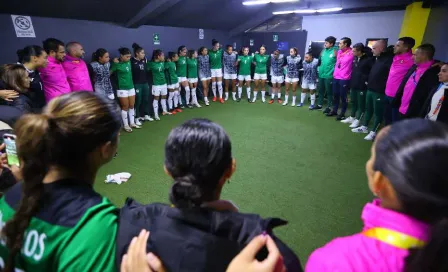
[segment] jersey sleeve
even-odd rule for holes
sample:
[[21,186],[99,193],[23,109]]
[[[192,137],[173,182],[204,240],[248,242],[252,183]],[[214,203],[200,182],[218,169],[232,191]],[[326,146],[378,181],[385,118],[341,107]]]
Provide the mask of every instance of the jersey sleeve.
[[117,67],[118,67],[116,63],[114,62],[111,63],[110,72],[116,72],[117,71]]
[[57,271],[73,272],[78,271],[117,271],[115,259],[116,243],[116,238],[118,226],[118,213],[116,208],[106,200],[104,199],[102,203],[92,211],[88,211],[78,224],[73,231],[73,235],[61,252],[57,266]]

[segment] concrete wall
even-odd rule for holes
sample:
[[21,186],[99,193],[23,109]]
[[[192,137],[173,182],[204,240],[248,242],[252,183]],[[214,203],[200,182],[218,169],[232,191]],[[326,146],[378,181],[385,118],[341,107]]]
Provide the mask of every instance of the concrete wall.
[[[267,48],[267,52],[270,53],[274,50],[278,48],[278,43],[279,42],[284,42],[288,43],[288,48],[294,47],[298,48],[299,54],[304,55],[305,51],[307,36],[307,31],[296,31],[292,32],[262,32],[264,33],[256,32],[250,33],[245,33],[243,37],[243,45],[250,46],[250,40],[253,39],[254,41],[254,46],[250,47],[250,51],[253,52],[258,51],[261,45],[265,45]],[[273,34],[278,35],[278,41],[277,43],[273,41]],[[289,49],[285,50],[280,50],[285,54],[289,55]]]
[[424,43],[429,43],[433,44],[436,48],[436,59],[448,62],[448,33],[447,29],[448,25],[448,1],[442,6],[432,8],[428,21],[425,33],[423,40]]

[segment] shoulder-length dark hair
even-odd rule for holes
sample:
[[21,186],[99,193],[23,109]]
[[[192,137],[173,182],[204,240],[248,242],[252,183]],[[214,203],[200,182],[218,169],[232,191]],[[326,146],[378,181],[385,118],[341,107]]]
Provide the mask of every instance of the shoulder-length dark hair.
[[5,64],[7,65],[3,65],[0,69],[0,78],[5,84],[7,88],[12,89],[18,92],[22,93],[27,92],[27,87],[25,87],[25,85],[24,78],[28,78],[28,73],[24,67],[22,65],[18,64]]

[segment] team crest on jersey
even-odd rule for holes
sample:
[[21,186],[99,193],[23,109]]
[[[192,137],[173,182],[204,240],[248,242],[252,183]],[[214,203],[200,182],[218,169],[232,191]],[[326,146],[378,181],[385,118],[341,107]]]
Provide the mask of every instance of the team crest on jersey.
[[129,67],[126,67],[126,71],[129,72]]
[[400,63],[403,64],[404,62],[404,60],[401,60]]
[[330,53],[330,58],[333,58],[334,56],[333,52],[331,55]]

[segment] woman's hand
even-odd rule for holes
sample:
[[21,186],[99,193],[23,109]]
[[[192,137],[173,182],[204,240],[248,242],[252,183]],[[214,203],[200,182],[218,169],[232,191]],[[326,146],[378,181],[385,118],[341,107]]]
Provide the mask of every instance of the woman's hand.
[[0,90],[0,98],[6,101],[10,101],[9,102],[13,101],[13,99],[18,97],[19,96],[18,92],[17,92],[13,90]]
[[119,59],[118,58],[114,58],[113,61],[115,63],[119,63]]
[[[270,236],[264,234],[254,238],[232,261],[228,267],[226,271],[229,272],[237,272],[241,271],[250,272],[282,272],[287,271],[283,263],[283,258],[273,240]],[[269,252],[268,257],[264,260],[260,262],[255,258],[256,254],[265,246],[266,246]]]
[[151,253],[147,254],[146,251],[147,240],[148,240],[150,234],[147,230],[142,230],[138,237],[134,237],[130,245],[127,253],[123,257],[121,265],[121,272],[164,272],[166,271],[162,263],[158,257]]
[[4,168],[10,169],[16,181],[21,181],[23,177],[22,176],[21,169],[15,165],[8,165],[7,156],[6,152],[5,151],[5,145],[4,142],[1,146],[0,144],[0,153],[1,151],[0,160],[0,174],[2,174]]

